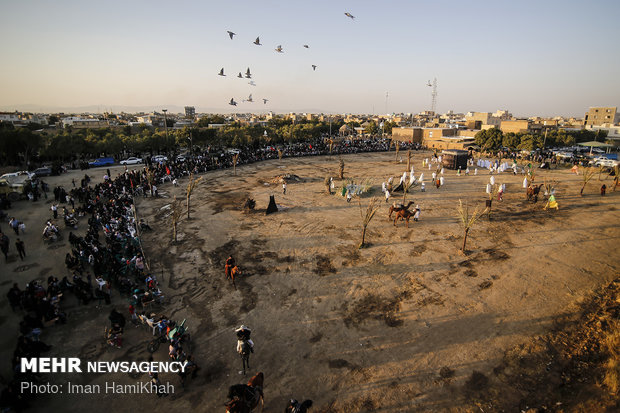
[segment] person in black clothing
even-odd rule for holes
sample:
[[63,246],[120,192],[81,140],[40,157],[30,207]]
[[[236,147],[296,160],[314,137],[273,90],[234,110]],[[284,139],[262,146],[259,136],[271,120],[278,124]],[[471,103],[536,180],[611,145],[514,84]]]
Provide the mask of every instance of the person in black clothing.
[[15,245],[18,252],[22,261],[26,255],[25,250],[25,245],[23,241],[18,238],[16,239]]
[[0,231],[0,252],[1,250],[5,257],[5,262],[8,261],[9,238],[4,234]]
[[10,304],[13,311],[15,311],[22,308],[21,299],[22,295],[22,291],[19,288],[17,283],[14,283],[13,287],[8,291],[7,296],[8,299]]
[[124,328],[126,322],[125,317],[119,312],[115,310],[117,309],[113,309],[108,317],[112,325],[117,324],[122,328]]

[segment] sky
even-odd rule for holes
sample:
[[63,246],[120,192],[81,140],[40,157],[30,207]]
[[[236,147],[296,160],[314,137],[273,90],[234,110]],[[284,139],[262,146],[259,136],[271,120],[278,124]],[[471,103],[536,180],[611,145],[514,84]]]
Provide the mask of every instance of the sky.
[[[252,1],[162,1],[0,0],[0,110],[55,111],[88,108],[92,111],[156,111],[194,106],[197,112],[232,112],[415,113],[431,109],[431,89],[426,82],[437,78],[437,112],[455,112],[508,110],[518,116],[583,116],[589,106],[620,106],[620,56],[618,52],[620,1],[493,0],[328,1],[324,0]],[[249,67],[256,87],[235,76]],[[236,107],[227,104],[232,98],[239,103]],[[243,102],[251,92],[254,102]],[[261,47],[252,43],[260,35]],[[237,33],[231,41],[226,31]],[[284,54],[273,50],[281,44]],[[344,13],[349,11],[356,19],[349,19]],[[226,76],[217,76],[222,67]]]

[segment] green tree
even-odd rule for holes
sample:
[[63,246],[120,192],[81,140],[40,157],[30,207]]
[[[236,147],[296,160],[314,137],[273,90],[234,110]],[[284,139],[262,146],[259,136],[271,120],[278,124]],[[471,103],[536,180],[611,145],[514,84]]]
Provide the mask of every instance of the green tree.
[[370,121],[365,128],[364,132],[368,134],[372,134],[373,135],[378,133],[379,129],[375,121]]
[[509,132],[503,136],[502,142],[502,146],[505,147],[515,150],[518,146],[520,143],[520,137],[516,134],[512,132]]
[[475,135],[475,143],[480,146],[482,150],[497,150],[501,148],[503,141],[503,134],[501,130],[497,128],[490,128],[492,129],[483,130],[479,132]]
[[521,141],[517,149],[531,151],[542,147],[543,141],[544,138],[540,135],[534,134],[526,134],[521,136]]

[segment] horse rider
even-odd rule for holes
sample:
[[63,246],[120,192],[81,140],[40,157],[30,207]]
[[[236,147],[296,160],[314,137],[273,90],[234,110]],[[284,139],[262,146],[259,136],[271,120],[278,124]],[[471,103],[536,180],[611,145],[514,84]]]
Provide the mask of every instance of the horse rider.
[[244,342],[247,342],[250,347],[250,350],[253,354],[253,350],[254,344],[250,337],[251,333],[251,329],[245,325],[241,325],[238,329],[235,330],[238,339],[237,346],[237,352],[240,353],[242,352],[242,347]]
[[234,259],[231,254],[227,259],[225,263],[225,271],[226,279],[229,279],[231,276],[231,269],[236,266],[236,264]]

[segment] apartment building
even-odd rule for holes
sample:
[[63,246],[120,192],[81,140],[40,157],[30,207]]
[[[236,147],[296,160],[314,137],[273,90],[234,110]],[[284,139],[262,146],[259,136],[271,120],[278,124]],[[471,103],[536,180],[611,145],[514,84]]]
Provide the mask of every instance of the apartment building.
[[590,107],[588,112],[586,112],[584,119],[584,126],[596,126],[611,125],[615,125],[620,123],[620,115],[617,111],[617,107]]

